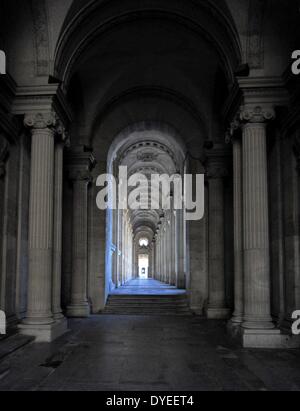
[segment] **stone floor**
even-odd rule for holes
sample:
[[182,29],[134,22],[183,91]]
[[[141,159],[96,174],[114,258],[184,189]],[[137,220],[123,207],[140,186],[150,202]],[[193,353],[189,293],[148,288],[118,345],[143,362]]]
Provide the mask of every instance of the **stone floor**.
[[0,390],[76,390],[115,390],[120,391],[190,390],[194,391],[213,390],[300,390],[300,351],[247,350],[236,347],[227,340],[224,323],[204,320],[197,317],[125,317],[98,315],[85,320],[70,320],[71,331],[53,344],[30,344],[4,358],[0,363]]
[[184,294],[186,290],[180,290],[173,286],[165,284],[156,280],[152,279],[141,279],[137,278],[139,279],[134,279],[129,281],[123,286],[111,292],[111,294],[118,295],[129,295],[127,294],[134,295],[175,295]]

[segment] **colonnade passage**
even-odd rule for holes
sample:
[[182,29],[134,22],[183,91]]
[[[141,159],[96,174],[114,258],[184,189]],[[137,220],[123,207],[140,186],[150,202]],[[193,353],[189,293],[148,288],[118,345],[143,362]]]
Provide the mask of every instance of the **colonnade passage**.
[[[293,314],[300,309],[300,179],[300,123],[299,78],[291,71],[291,52],[299,35],[299,8],[296,1],[163,0],[91,0],[85,2],[81,0],[0,0],[0,50],[6,49],[7,74],[0,75],[0,309],[7,319],[7,329],[46,344],[67,333],[68,323],[77,325],[73,318],[88,321],[93,314],[99,322],[111,299],[126,290],[151,288],[154,283],[163,291],[174,292],[184,313],[226,322],[229,332],[245,348],[294,348],[300,346],[300,338],[292,330]],[[197,177],[203,178],[204,216],[196,221],[188,221],[185,210],[176,208],[175,179],[182,179],[181,196],[186,194],[185,176]],[[118,188],[127,184],[127,190],[112,190],[110,196],[114,207],[100,208],[97,200],[102,188],[98,183],[100,176],[109,176]],[[156,179],[154,202],[149,188],[154,176],[166,176],[172,183],[168,193]],[[142,187],[137,197],[136,186]]]
[[[154,233],[150,231],[148,226],[139,226],[138,235],[135,236],[129,216],[128,212],[123,213],[119,211],[117,245],[113,247],[112,267],[113,273],[112,278],[111,291],[126,284],[129,280],[142,278],[156,280],[162,283],[170,285],[180,289],[185,289],[185,278],[184,263],[185,245],[183,241],[184,236],[183,227],[184,229],[183,213],[180,209],[176,211],[167,211],[156,216],[157,220],[157,227]],[[143,220],[143,224],[147,224],[147,220]],[[150,218],[154,216],[150,214]]]

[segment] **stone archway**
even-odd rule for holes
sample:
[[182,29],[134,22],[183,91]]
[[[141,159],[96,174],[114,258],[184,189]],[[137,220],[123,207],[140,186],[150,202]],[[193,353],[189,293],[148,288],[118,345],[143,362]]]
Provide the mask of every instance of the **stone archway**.
[[[216,8],[215,12],[220,16],[219,25],[210,25],[213,12],[200,1],[197,5],[197,22],[189,7],[180,3],[174,13],[174,3],[165,2],[163,11],[155,0],[149,9],[144,10],[133,1],[122,17],[109,3],[92,2],[81,12],[73,10],[72,25],[65,24],[56,52],[56,76],[64,80],[62,85],[72,98],[76,117],[71,130],[72,144],[91,147],[97,163],[92,173],[95,182],[98,175],[105,173],[110,169],[110,157],[131,134],[156,128],[169,134],[175,140],[172,149],[179,143],[181,158],[174,166],[174,171],[187,172],[190,168],[193,174],[205,172],[204,164],[206,160],[205,142],[215,140],[221,146],[222,137],[220,133],[221,121],[215,115],[216,102],[214,97],[219,77],[231,84],[234,70],[240,60],[239,45],[233,28],[225,17],[225,9]],[[97,191],[93,184],[89,191],[88,243],[87,266],[87,298],[91,304],[93,313],[103,309],[111,287],[118,286],[128,274],[119,281],[117,272],[121,262],[111,260],[118,251],[116,226],[111,233],[106,215],[98,210],[95,203]],[[191,307],[201,314],[209,301],[208,278],[208,262],[209,248],[206,221],[189,229],[183,224],[181,228],[182,234],[181,279],[175,282],[173,273],[170,277],[179,287],[188,289]],[[153,233],[151,244],[156,234],[157,225],[161,216],[157,216],[155,224],[135,215],[134,220],[135,228],[126,216],[126,230],[136,231],[143,222]],[[181,69],[177,54],[173,52],[176,43],[191,62],[190,74]],[[221,287],[223,297],[214,303],[220,310],[218,316],[226,305],[224,278],[217,287],[216,294]],[[224,259],[221,255],[218,265],[223,267],[217,281],[225,276]],[[121,46],[122,50],[122,62],[114,60]],[[140,56],[136,65],[128,56],[133,55]],[[111,56],[102,55],[103,51],[109,48]],[[208,115],[207,104],[214,108]],[[171,50],[167,59],[164,50]],[[187,158],[188,164],[184,170],[183,163]],[[156,169],[162,173],[165,169],[160,166]],[[67,255],[72,252],[66,244]],[[202,245],[200,253],[197,238]],[[223,155],[224,162],[227,154],[225,149]],[[217,151],[215,159],[221,160]],[[67,302],[69,290],[65,289]],[[78,22],[80,30],[74,30]],[[224,239],[219,245],[224,248]],[[70,37],[71,31],[76,37]],[[133,266],[131,257],[129,266]],[[225,58],[225,48],[228,52]],[[224,224],[222,218],[219,224]]]
[[[156,131],[168,133],[161,150],[173,166],[168,168],[164,162],[151,161],[159,172],[206,173],[215,192],[210,193],[211,198],[223,199],[223,181],[227,174],[219,172],[226,157],[223,141],[220,107],[229,93],[224,86],[216,98],[219,81],[224,81],[228,86],[233,83],[234,71],[240,61],[239,43],[233,26],[220,8],[208,7],[199,1],[195,10],[179,1],[174,11],[174,2],[165,1],[163,11],[157,1],[153,0],[151,7],[146,9],[133,0],[125,14],[113,8],[113,2],[91,2],[75,15],[71,25],[66,24],[57,45],[54,76],[63,83],[52,87],[69,101],[74,116],[69,126],[70,146],[64,156],[64,238],[72,238],[72,242],[63,240],[63,305],[69,317],[84,317],[103,309],[111,287],[118,285],[118,262],[112,264],[111,255],[116,253],[116,244],[110,240],[109,220],[104,212],[99,212],[95,201],[97,190],[95,183],[97,176],[109,170],[109,155],[114,140],[126,140],[135,133]],[[231,200],[229,195],[221,208],[215,211],[217,226],[213,226],[212,233],[219,233],[219,247],[223,252],[214,257],[212,253],[213,244],[208,242],[207,228],[210,224],[207,212],[205,220],[190,227],[183,223],[171,222],[172,216],[162,219],[162,215],[146,217],[141,214],[127,216],[126,229],[129,234],[141,228],[144,236],[149,228],[153,235],[151,241],[157,236],[162,250],[170,246],[161,232],[169,232],[169,222],[175,226],[178,233],[179,255],[168,265],[164,253],[160,253],[162,259],[155,258],[161,280],[173,282],[180,288],[188,288],[191,309],[201,314],[210,302],[214,317],[227,318],[225,277],[230,270],[231,260],[226,270],[224,263],[224,246],[225,221],[220,217]],[[49,139],[53,134],[52,126],[57,125],[56,118],[51,117],[48,126],[47,117],[37,117],[28,123],[34,133],[43,134],[46,126]],[[48,306],[40,321],[52,327]],[[183,68],[177,50],[191,63]],[[159,141],[144,135],[141,139],[143,143]],[[206,148],[215,145],[219,148],[208,155]],[[25,321],[25,327],[35,325],[30,316]],[[137,161],[143,164],[136,171],[145,169],[143,154]],[[214,272],[214,281],[209,283],[208,269]],[[129,274],[122,267],[121,283]],[[54,96],[49,100],[63,111]],[[207,173],[207,167],[213,167],[212,173]],[[209,259],[218,262],[211,267]],[[215,22],[215,12],[219,18],[217,26]],[[230,281],[226,288],[233,289]],[[132,62],[132,56],[136,56],[136,62]],[[160,126],[153,129],[153,123]],[[162,229],[157,230],[160,221]],[[113,267],[117,270],[112,276]]]
[[[155,174],[159,176],[165,175],[171,177],[177,173],[181,174],[183,170],[183,165],[185,158],[183,143],[176,134],[174,129],[170,135],[171,129],[162,125],[150,122],[146,125],[136,124],[120,133],[112,144],[108,161],[108,170],[112,173],[118,172],[119,167],[127,167],[128,177],[138,173],[143,175],[148,180],[147,191],[144,198],[144,209],[127,211],[125,219],[120,216],[120,211],[111,212],[111,218],[108,219],[111,230],[107,240],[107,250],[111,250],[111,243],[114,249],[113,263],[108,265],[109,270],[116,270],[111,275],[113,279],[112,284],[117,287],[136,275],[135,266],[138,258],[139,240],[144,237],[148,240],[149,246],[146,253],[154,252],[157,256],[162,253],[166,259],[163,264],[151,267],[153,278],[162,280],[170,284],[177,285],[185,283],[186,263],[182,260],[183,266],[179,268],[179,254],[186,252],[182,243],[182,251],[171,245],[175,238],[176,220],[172,210],[163,211],[162,206],[158,204],[156,209],[151,209],[151,195],[149,191],[151,184],[151,176]],[[129,266],[124,277],[118,278],[120,263],[120,256],[122,259],[122,248],[126,250],[128,246],[127,242],[122,244],[120,228],[121,223],[120,218],[125,220],[126,228],[131,234],[129,253],[131,253],[131,257],[125,256],[126,262],[129,258]],[[158,241],[159,237],[167,246],[164,251],[158,248]],[[183,232],[176,234],[183,239]],[[177,136],[177,142],[173,135]]]

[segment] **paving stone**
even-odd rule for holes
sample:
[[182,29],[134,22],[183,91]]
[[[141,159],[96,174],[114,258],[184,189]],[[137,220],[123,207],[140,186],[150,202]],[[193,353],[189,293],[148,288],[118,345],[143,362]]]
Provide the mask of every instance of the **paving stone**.
[[0,362],[0,391],[83,391],[87,390],[92,391],[176,391],[180,390],[203,391],[258,391],[283,390],[300,391],[300,350],[247,350],[236,346],[228,339],[223,322],[198,319],[191,317],[167,317],[163,316],[159,318],[135,316],[130,317],[98,315],[85,320],[70,320],[71,332],[53,343],[49,344],[30,344],[11,354]]

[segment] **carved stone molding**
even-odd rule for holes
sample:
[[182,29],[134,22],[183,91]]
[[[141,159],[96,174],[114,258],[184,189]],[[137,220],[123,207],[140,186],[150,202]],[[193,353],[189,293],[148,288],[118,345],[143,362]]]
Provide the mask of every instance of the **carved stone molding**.
[[59,119],[55,127],[55,133],[56,141],[57,143],[61,143],[66,147],[70,147],[70,138],[69,134],[65,128],[63,124]]
[[252,108],[242,108],[241,112],[240,113],[240,120],[244,122],[255,123],[264,123],[268,121],[274,120],[276,116],[274,108],[270,107],[256,106]]
[[239,111],[234,118],[230,124],[230,125],[225,135],[225,143],[227,144],[231,144],[235,138],[240,138],[242,134],[237,132],[241,130],[242,122],[240,116],[240,111]]
[[42,113],[38,112],[29,114],[26,114],[24,120],[24,125],[29,128],[34,129],[40,129],[53,128],[58,124],[58,120],[57,117],[54,112],[50,111],[52,112]]
[[251,0],[249,6],[248,36],[247,53],[247,59],[249,64],[251,68],[258,69],[263,68],[264,64],[264,44],[263,27],[265,15],[266,4],[265,0]]
[[[25,116],[25,120],[24,123],[26,127],[33,127],[36,123],[40,123],[42,127],[46,127],[43,124],[45,122],[47,127],[51,126],[54,121],[59,119],[67,128],[71,124],[73,117],[73,115],[65,96],[59,84],[50,84],[42,86],[27,86],[17,87],[16,94],[12,107],[12,114],[18,116]],[[48,121],[51,125],[47,125]]]
[[24,118],[24,126],[32,130],[38,130],[51,129],[53,132],[57,142],[62,142],[65,146],[69,146],[70,144],[69,136],[65,128],[63,123],[58,118],[58,117],[54,111],[49,111],[51,112],[43,113],[35,112],[37,113],[26,114]]
[[137,154],[137,158],[139,161],[147,163],[148,162],[152,162],[157,159],[158,156],[159,155],[153,152],[147,151],[149,152],[145,152],[139,153]]
[[44,0],[30,0],[33,19],[33,27],[35,34],[34,39],[35,37],[36,61],[36,71],[38,76],[45,76],[49,75],[49,39],[48,26],[46,5]]

